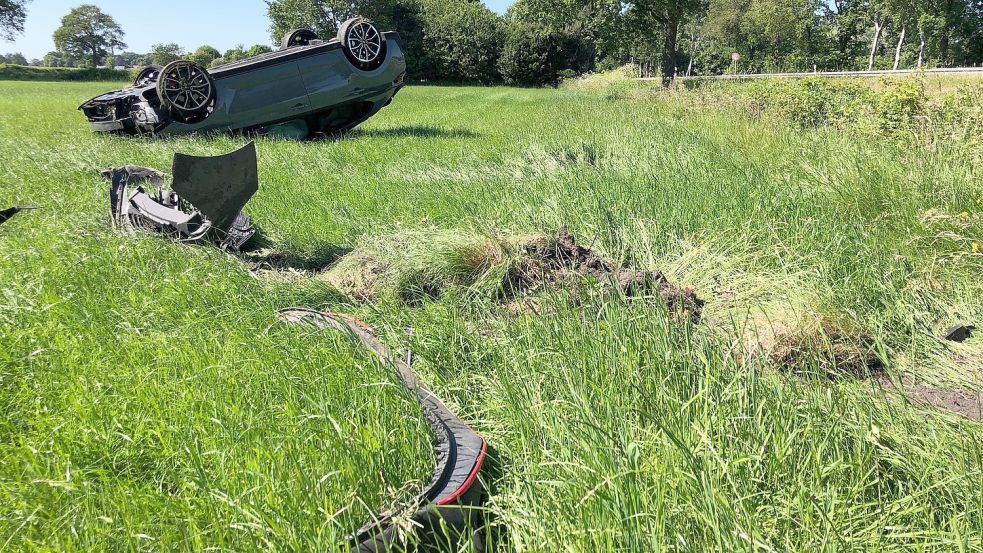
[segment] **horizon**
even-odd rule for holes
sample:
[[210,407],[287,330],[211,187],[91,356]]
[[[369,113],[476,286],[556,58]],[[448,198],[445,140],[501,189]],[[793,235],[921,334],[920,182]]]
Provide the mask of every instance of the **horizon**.
[[[73,9],[84,3],[92,3],[114,18],[124,30],[127,47],[123,50],[144,54],[149,53],[153,44],[176,43],[188,53],[203,45],[211,45],[222,53],[242,43],[247,48],[255,44],[273,45],[265,0],[218,0],[206,3],[189,0],[173,0],[167,6],[157,3],[149,3],[134,11],[132,3],[125,0],[102,0],[94,2],[82,0],[60,0],[46,1],[36,0],[28,4],[24,33],[15,37],[13,41],[0,40],[0,54],[20,53],[29,60],[41,59],[55,48],[52,36],[61,23],[61,19]],[[166,29],[161,29],[161,21],[173,20],[175,11],[183,13],[196,12],[196,16]],[[502,14],[512,2],[508,0],[489,0],[484,2],[492,11]]]

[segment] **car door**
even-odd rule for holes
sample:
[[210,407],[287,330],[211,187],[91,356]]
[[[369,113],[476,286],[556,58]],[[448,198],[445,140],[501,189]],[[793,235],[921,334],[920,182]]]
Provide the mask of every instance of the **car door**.
[[258,126],[302,116],[310,111],[310,101],[295,59],[262,63],[231,75],[224,75],[219,78],[219,97],[225,96],[228,106],[229,128],[236,129]]
[[355,71],[351,64],[343,54],[341,48],[334,45],[328,45],[318,50],[316,55],[306,57],[298,61],[299,70],[301,74],[313,107],[316,112],[336,105],[343,104],[359,96],[363,92],[354,85],[359,81],[353,78]]

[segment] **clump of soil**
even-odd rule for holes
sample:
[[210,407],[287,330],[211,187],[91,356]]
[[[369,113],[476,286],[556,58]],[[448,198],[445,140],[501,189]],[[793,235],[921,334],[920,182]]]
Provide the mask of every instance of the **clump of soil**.
[[578,243],[564,226],[554,237],[538,236],[528,239],[523,245],[525,254],[507,275],[503,287],[503,293],[507,296],[517,296],[536,291],[548,285],[570,285],[586,279],[593,279],[601,283],[613,283],[628,297],[659,295],[671,311],[686,311],[697,321],[706,302],[698,298],[693,288],[681,289],[675,286],[659,271],[644,271],[619,267],[593,250]]
[[748,352],[764,354],[770,363],[782,371],[798,374],[821,373],[833,380],[844,376],[866,378],[883,372],[884,366],[877,352],[872,336],[853,326],[812,312],[799,312],[775,315],[769,318],[761,317],[751,320],[744,338],[744,346]]
[[623,268],[592,249],[579,244],[565,226],[555,235],[517,236],[502,238],[467,235],[445,231],[410,231],[369,243],[340,259],[336,265],[319,277],[354,299],[369,302],[388,297],[412,305],[427,297],[438,297],[453,287],[464,287],[472,292],[487,293],[505,303],[522,301],[548,288],[578,288],[591,280],[602,288],[610,286],[631,297],[659,297],[673,312],[685,312],[694,320],[698,320],[704,303],[691,288],[679,289],[660,272]]
[[769,355],[771,362],[778,366],[795,373],[801,373],[817,369],[824,372],[831,379],[847,376],[866,378],[883,371],[883,364],[874,347],[873,341],[869,336],[855,332],[845,332],[838,328],[824,327],[818,333],[782,335]]

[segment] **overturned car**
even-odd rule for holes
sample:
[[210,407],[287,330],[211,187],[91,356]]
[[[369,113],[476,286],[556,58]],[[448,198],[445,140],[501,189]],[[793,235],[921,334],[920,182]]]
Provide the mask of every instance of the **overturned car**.
[[207,70],[192,61],[179,60],[162,67],[148,67],[139,74],[131,87],[101,95],[86,102],[79,107],[96,131],[134,135],[166,135],[205,131],[265,130],[286,123],[302,123],[309,135],[340,132],[353,128],[386,106],[403,85],[406,65],[398,33],[380,32],[367,19],[355,18],[344,22],[335,38],[323,42],[313,31],[301,29],[286,33],[279,50]]

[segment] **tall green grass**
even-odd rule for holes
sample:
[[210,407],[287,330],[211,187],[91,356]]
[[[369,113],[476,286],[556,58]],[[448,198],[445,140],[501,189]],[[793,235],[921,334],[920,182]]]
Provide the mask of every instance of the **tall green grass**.
[[554,231],[565,223],[586,244],[627,265],[662,270],[680,285],[693,285],[708,303],[701,324],[683,323],[649,301],[613,297],[586,303],[562,290],[547,291],[533,311],[517,311],[447,280],[446,294],[412,307],[383,298],[368,304],[345,297],[312,274],[288,279],[250,275],[241,260],[212,249],[119,235],[108,227],[108,200],[96,169],[132,163],[167,169],[173,152],[223,154],[246,140],[222,136],[147,141],[94,136],[73,106],[103,90],[103,85],[0,83],[0,204],[39,204],[46,209],[18,216],[0,228],[0,543],[13,550],[179,549],[304,550],[328,548],[411,480],[426,480],[433,461],[420,411],[386,372],[343,342],[275,324],[273,310],[295,304],[352,312],[376,326],[395,351],[410,348],[424,378],[493,444],[503,475],[491,482],[490,508],[514,551],[983,550],[980,426],[955,415],[911,404],[889,384],[860,379],[791,376],[762,355],[739,348],[747,325],[762,313],[778,320],[804,308],[848,323],[870,337],[892,376],[978,391],[983,341],[952,346],[938,337],[950,323],[983,321],[981,270],[983,179],[978,165],[960,153],[858,139],[829,129],[805,130],[737,112],[689,107],[670,98],[627,98],[574,90],[415,87],[405,90],[388,109],[343,140],[308,143],[259,140],[261,189],[248,208],[269,243],[320,268],[394,236],[417,236],[412,248],[383,248],[385,256],[411,266],[428,255],[427,235],[505,236]]

